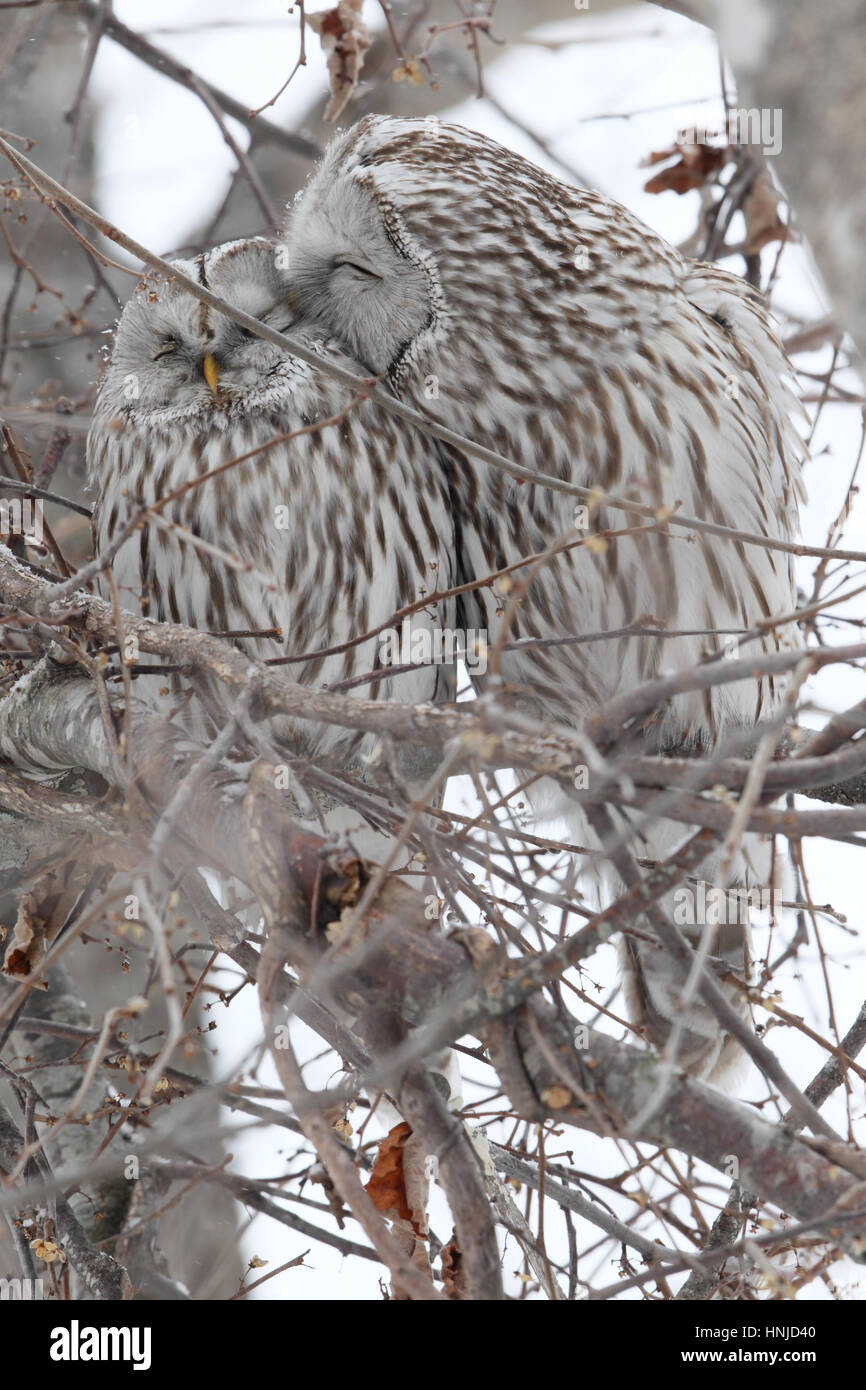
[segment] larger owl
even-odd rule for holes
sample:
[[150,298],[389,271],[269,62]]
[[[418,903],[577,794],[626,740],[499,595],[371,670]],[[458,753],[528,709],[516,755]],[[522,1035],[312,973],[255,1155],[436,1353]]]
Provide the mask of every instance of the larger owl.
[[[384,375],[394,391],[436,420],[538,472],[652,505],[662,522],[669,507],[774,541],[796,535],[799,440],[792,425],[788,365],[757,294],[731,273],[684,258],[620,205],[595,192],[566,185],[481,134],[433,120],[367,117],[335,142],[289,217],[286,235],[293,295],[305,321],[332,335],[369,370]],[[582,534],[631,526],[631,533],[560,550],[539,566],[511,624],[503,671],[515,701],[545,720],[574,730],[612,697],[661,673],[689,670],[737,636],[796,607],[791,557],[776,550],[650,524],[602,506],[587,518],[567,494],[518,482],[486,463],[452,457],[459,578],[471,582]],[[679,695],[640,731],[644,750],[701,753],[747,733],[779,705],[781,683],[767,677]],[[630,939],[620,951],[630,1009],[655,1044],[665,1044],[678,1013],[682,973],[661,951]],[[676,1057],[702,1076],[719,1078],[736,1052],[707,1008],[696,1002],[688,1012]],[[497,590],[480,586],[464,602],[466,626],[486,627],[495,643],[505,606]],[[684,836],[684,827],[656,818],[639,823],[632,841],[637,851],[658,857]],[[744,977],[748,970],[749,928],[736,922],[713,941],[711,950]],[[767,847],[751,837],[734,868],[732,881],[768,882]],[[751,655],[798,644],[796,629],[789,623],[767,628],[743,650]],[[540,808],[587,835],[577,803],[559,796]],[[532,647],[524,639],[597,635],[599,640]],[[604,638],[637,621],[655,633]],[[743,1010],[741,989],[730,983],[731,998]]]
[[[125,521],[143,507],[202,477],[124,540],[112,562],[123,608],[219,633],[259,658],[308,655],[308,661],[286,667],[289,678],[314,686],[334,685],[369,674],[372,681],[351,686],[352,694],[381,700],[438,701],[451,697],[453,669],[435,663],[390,673],[378,629],[403,605],[424,604],[410,619],[413,633],[453,625],[452,602],[424,599],[451,586],[454,549],[448,500],[433,446],[368,400],[354,404],[352,390],[209,308],[176,283],[148,281],[127,303],[117,327],[111,357],[101,383],[87,447],[90,483],[95,493],[94,538],[96,554],[104,553]],[[232,305],[279,330],[296,330],[279,246],[259,238],[223,245],[177,267]],[[333,725],[295,728],[305,752],[348,757],[358,737]],[[298,338],[323,356],[357,374],[361,369],[320,332],[298,329]],[[202,476],[233,460],[239,461],[211,478]],[[420,773],[404,749],[407,774]],[[154,693],[151,679],[136,686]]]

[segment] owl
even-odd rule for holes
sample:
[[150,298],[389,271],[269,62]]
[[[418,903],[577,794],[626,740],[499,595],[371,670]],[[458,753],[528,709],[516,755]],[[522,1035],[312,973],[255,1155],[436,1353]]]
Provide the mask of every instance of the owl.
[[[663,525],[672,509],[775,541],[797,534],[800,448],[787,362],[757,293],[732,273],[685,258],[620,205],[594,191],[569,186],[481,134],[437,121],[372,116],[338,137],[290,213],[284,235],[294,302],[301,316],[430,418],[542,474],[653,506],[658,525],[607,507],[577,508],[573,496],[518,480],[468,455],[442,454],[453,498],[458,579],[472,584],[531,555],[550,552],[546,560],[511,577],[531,580],[512,613],[496,585],[480,584],[462,602],[464,624],[486,629],[493,645],[507,614],[509,625],[501,672],[514,704],[555,729],[578,730],[614,696],[664,673],[688,672],[712,653],[735,654],[737,637],[797,607],[791,556],[775,550]],[[655,945],[629,938],[620,951],[628,1008],[651,1042],[663,1047],[680,1021],[677,1061],[711,1081],[728,1074],[739,1052],[702,1002],[681,1012],[682,969]],[[633,736],[635,751],[696,755],[749,744],[751,731],[777,709],[783,690],[779,678],[765,677],[677,695]],[[728,972],[746,980],[751,956],[749,923],[738,913],[711,935],[711,955],[743,1017],[743,991]],[[657,859],[682,840],[685,828],[659,816],[626,816],[617,819],[636,852]],[[534,801],[539,816],[564,818],[575,835],[595,845],[575,797],[541,788]],[[768,883],[769,847],[750,836],[732,867],[729,884]],[[797,646],[796,627],[765,627],[742,648],[749,655]],[[704,924],[680,920],[694,943]]]
[[[129,300],[117,325],[111,355],[100,385],[87,446],[89,482],[94,495],[94,548],[102,555],[131,514],[202,477],[122,542],[112,563],[123,608],[214,632],[258,658],[308,657],[284,668],[289,678],[318,688],[370,675],[350,689],[363,698],[420,702],[450,699],[454,668],[412,660],[409,671],[398,671],[378,631],[400,608],[452,587],[454,547],[446,483],[431,443],[369,402],[353,405],[353,391],[212,310],[175,282],[145,282]],[[279,246],[258,237],[226,244],[176,266],[231,304],[278,330],[290,330],[316,353],[358,374],[360,367],[317,329],[297,328]],[[309,754],[327,755],[341,764],[364,749],[353,732],[307,722],[279,729]],[[453,603],[433,598],[409,618],[413,636],[454,624]],[[177,695],[171,712],[203,731],[207,707],[179,711]],[[165,709],[155,691],[167,678],[143,676],[135,688]],[[407,778],[422,775],[424,754],[403,750]],[[212,477],[203,476],[233,460],[239,462]],[[344,650],[330,651],[372,633]]]

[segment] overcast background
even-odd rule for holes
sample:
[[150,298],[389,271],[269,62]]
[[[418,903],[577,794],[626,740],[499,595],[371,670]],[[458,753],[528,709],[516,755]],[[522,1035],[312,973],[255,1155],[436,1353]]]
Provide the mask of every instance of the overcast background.
[[[693,233],[699,210],[698,193],[651,196],[642,188],[649,175],[639,162],[652,151],[669,147],[680,129],[695,123],[711,127],[721,122],[719,53],[712,35],[687,21],[644,5],[593,14],[562,0],[562,17],[504,51],[484,43],[485,85],[494,100],[470,98],[440,114],[496,138],[562,178],[580,176],[622,202],[675,244]],[[106,40],[99,48],[91,89],[99,113],[95,133],[96,205],[125,231],[161,254],[181,247],[219,205],[227,189],[234,159],[201,101]],[[252,108],[262,105],[283,82],[297,54],[297,17],[275,0],[150,0],[148,6],[117,0],[115,14]],[[848,928],[822,918],[840,1027],[844,1032],[862,1001],[861,852],[851,846],[807,843],[806,854],[813,900],[847,914]],[[821,546],[847,490],[859,440],[859,409],[829,405],[824,410],[805,476],[810,500],[803,517],[804,539]],[[262,1287],[262,1298],[380,1298],[379,1269],[319,1245],[309,1258],[310,1270],[290,1270]],[[821,283],[807,248],[789,242],[782,251],[773,303],[784,333],[826,312]],[[827,1034],[827,1006],[817,954],[812,947],[781,973],[785,1005]],[[213,1036],[227,1073],[256,1047],[262,1025],[252,990],[245,990]],[[240,1127],[229,1143],[235,1169],[261,1176],[279,1174],[289,1133]],[[309,34],[307,64],[267,117],[292,128],[326,86],[325,66],[315,35]],[[804,711],[803,722],[821,724],[823,711],[848,705],[865,694],[861,672],[837,669],[809,688],[816,708]],[[244,1250],[279,1265],[306,1247],[302,1239],[258,1215],[244,1236]],[[813,1075],[825,1054],[787,1029],[770,1035],[791,1073],[803,1083]],[[610,1160],[607,1144],[578,1131],[565,1131],[562,1144],[581,1171],[603,1171]],[[866,512],[857,504],[846,526],[845,545],[866,549]],[[613,952],[608,947],[591,964],[590,978],[611,987]],[[446,1239],[451,1225],[440,1203],[433,1210],[433,1227]],[[741,1095],[758,1100],[767,1090],[755,1073]],[[816,371],[826,368],[829,349],[797,363]],[[850,1265],[847,1297],[862,1297],[856,1269]],[[455,784],[450,804],[472,804],[467,788]],[[846,1126],[841,1101],[827,1110],[831,1122]],[[249,232],[258,230],[262,217],[251,198]],[[372,29],[381,26],[377,4],[365,9]],[[248,132],[228,118],[232,133],[244,147]],[[802,1297],[825,1297],[824,1287],[815,1280]],[[606,1284],[616,1278],[615,1260],[599,1280]],[[775,243],[763,252],[768,267],[779,252]],[[801,585],[807,590],[813,562],[806,562]],[[351,102],[339,124],[353,120]],[[759,951],[766,946],[766,931],[758,933]],[[843,626],[837,640],[850,640]]]

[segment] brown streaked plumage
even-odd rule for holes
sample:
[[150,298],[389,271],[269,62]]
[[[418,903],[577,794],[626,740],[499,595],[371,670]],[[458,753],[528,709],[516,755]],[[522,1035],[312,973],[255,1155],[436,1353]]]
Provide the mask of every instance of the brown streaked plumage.
[[[336,654],[319,655],[386,623],[397,609],[451,584],[454,551],[448,500],[433,446],[368,401],[353,406],[350,390],[216,313],[177,286],[147,282],[125,307],[100,389],[88,443],[89,479],[95,495],[94,536],[96,553],[103,552],[132,513],[234,458],[251,457],[186,492],[159,513],[169,526],[148,520],[120,546],[112,565],[124,608],[215,632],[257,632],[278,627],[281,638],[240,638],[235,643],[258,658],[311,653],[309,661],[286,666],[287,678],[322,687],[380,669],[378,636]],[[276,245],[257,238],[220,247],[180,267],[236,306],[281,330],[293,324]],[[451,698],[453,669],[429,666],[353,687],[364,698],[420,702]],[[306,751],[347,753],[358,741],[350,731],[322,725],[301,730]],[[422,609],[411,619],[414,630],[453,625],[453,604],[443,600]],[[357,365],[314,332],[305,342],[357,373]],[[261,449],[261,445],[335,416],[337,422]],[[139,694],[165,684],[160,677],[135,683]],[[183,717],[205,719],[196,705]]]
[[[335,141],[289,219],[286,235],[293,292],[305,321],[332,335],[368,369],[386,374],[396,392],[443,423],[533,470],[766,537],[764,548],[661,526],[554,555],[541,567],[514,617],[509,637],[605,634],[642,620],[661,634],[508,651],[502,669],[515,700],[552,725],[578,729],[613,696],[665,671],[687,672],[727,640],[797,606],[792,560],[771,543],[796,537],[800,444],[790,420],[795,401],[786,383],[789,367],[757,294],[735,276],[714,266],[688,261],[618,204],[590,190],[571,187],[482,135],[437,121],[368,117]],[[460,579],[475,580],[576,534],[572,497],[515,480],[468,456],[452,463]],[[765,677],[678,695],[641,733],[644,747],[707,753],[732,739],[748,742],[756,725],[779,706],[781,684]],[[631,941],[621,958],[634,1016],[660,1047],[669,1040],[684,977],[663,953]],[[676,1056],[693,1070],[715,1080],[728,1072],[735,1050],[704,1006],[693,1002]],[[661,818],[619,818],[638,851],[656,858],[682,838],[683,828]],[[464,624],[499,632],[502,605],[488,587],[464,601]],[[734,866],[732,883],[767,880],[767,846],[748,836]],[[748,970],[748,925],[709,943],[742,974]],[[796,627],[765,628],[743,651],[758,653],[799,645]],[[565,817],[577,836],[588,835],[576,802],[557,793],[538,812]],[[587,530],[620,529],[630,523],[624,514],[599,505]]]

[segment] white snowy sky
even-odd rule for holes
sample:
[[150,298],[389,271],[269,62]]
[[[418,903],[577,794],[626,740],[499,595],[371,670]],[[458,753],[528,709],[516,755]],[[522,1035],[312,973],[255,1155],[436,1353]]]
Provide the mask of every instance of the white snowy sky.
[[[485,81],[489,90],[517,119],[550,142],[554,160],[484,100],[470,98],[443,115],[491,135],[562,178],[572,165],[676,244],[695,229],[698,195],[646,195],[641,157],[671,144],[678,130],[695,122],[712,127],[720,118],[718,51],[711,35],[679,17],[641,5],[595,16],[562,1],[562,20],[531,36],[552,44],[520,44],[504,51],[485,45]],[[102,41],[91,88],[98,103],[96,204],[123,229],[158,252],[179,246],[222,201],[234,161],[211,117],[193,95],[147,68],[113,43]],[[270,97],[284,80],[297,53],[297,19],[286,15],[286,0],[150,0],[146,7],[131,0],[115,0],[118,18],[149,35],[200,74],[254,108]],[[856,408],[826,408],[805,476],[810,497],[803,519],[805,539],[819,546],[844,497],[856,452],[859,424]],[[261,1288],[262,1298],[377,1299],[380,1266],[349,1260],[320,1245],[309,1258],[312,1269],[287,1271]],[[849,930],[860,931],[862,853],[850,846],[812,843],[805,851],[814,903],[831,903],[849,916]],[[777,312],[810,321],[826,312],[819,278],[806,248],[790,243],[783,252],[775,303]],[[848,961],[863,961],[859,939],[826,922],[823,943],[835,960],[833,984],[841,1031],[849,1025],[863,997]],[[251,989],[236,999],[215,1037],[221,1067],[229,1074],[260,1037],[260,1020]],[[235,1170],[269,1176],[280,1170],[280,1152],[294,1145],[287,1131],[240,1130],[230,1140]],[[827,1007],[816,953],[810,950],[783,983],[785,1005],[805,1015],[820,1032],[827,1031]],[[325,86],[325,67],[314,36],[308,35],[309,62],[267,117],[291,125]],[[259,1216],[244,1239],[247,1251],[279,1265],[311,1244]],[[824,1060],[820,1051],[788,1029],[769,1035],[792,1074],[805,1082]],[[835,670],[817,689],[821,708],[842,708],[865,694],[861,672]],[[580,1169],[603,1172],[610,1159],[603,1143],[574,1131],[562,1140]],[[858,503],[846,527],[845,545],[866,550],[866,509]],[[433,1211],[433,1226],[446,1239],[451,1225],[442,1202]],[[612,954],[592,969],[594,977],[611,981]],[[766,1094],[755,1075],[743,1098]],[[378,26],[380,9],[370,2],[365,9],[371,26]],[[246,146],[246,130],[230,121],[234,136]],[[809,367],[822,370],[828,359],[819,352]],[[611,1265],[599,1282],[614,1282],[617,1270]],[[829,1110],[830,1119],[844,1126],[844,1112]],[[822,1286],[813,1284],[805,1297],[822,1297]],[[801,583],[807,588],[812,565],[806,562]],[[821,723],[818,712],[805,715],[805,722]],[[323,1214],[297,1209],[319,1223]],[[842,627],[837,640],[856,640]],[[347,1235],[363,1238],[350,1221]],[[251,226],[261,220],[251,205]],[[863,1297],[852,1285],[848,1297]]]

